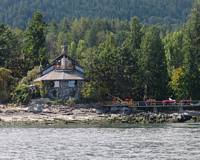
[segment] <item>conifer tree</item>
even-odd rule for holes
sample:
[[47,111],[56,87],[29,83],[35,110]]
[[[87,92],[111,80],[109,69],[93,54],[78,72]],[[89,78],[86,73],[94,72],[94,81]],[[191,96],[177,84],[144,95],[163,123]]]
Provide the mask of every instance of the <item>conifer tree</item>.
[[185,50],[184,66],[184,70],[183,87],[183,91],[185,94],[185,98],[189,98],[198,99],[200,98],[200,69],[199,71],[200,63],[200,1],[198,0],[197,0],[194,8],[187,23],[186,22],[185,35],[185,42],[184,47],[185,45],[184,52]]
[[139,71],[138,61],[138,57],[140,52],[140,47],[142,35],[141,29],[141,25],[138,18],[137,17],[133,17],[131,20],[130,25],[130,30],[129,35],[122,45],[120,55],[120,62],[121,67],[119,68],[121,73],[121,77],[119,77],[119,83],[121,80],[121,84],[119,84],[119,86],[123,84],[123,87],[120,93],[123,93],[122,97],[130,96],[136,98],[140,98],[139,94],[138,96],[138,90],[140,87]]
[[143,75],[143,83],[145,98],[154,98],[160,100],[164,98],[166,98],[167,93],[168,75],[166,62],[165,58],[164,49],[162,42],[159,35],[159,30],[155,27],[150,27],[146,32],[142,40],[141,47],[141,54],[140,61],[141,71]]
[[118,95],[120,93],[118,92],[120,87],[124,87],[123,85],[119,86],[118,86],[116,82],[120,79],[118,79],[118,74],[122,74],[118,72],[119,64],[119,50],[116,44],[112,35],[108,35],[105,42],[101,43],[97,49],[94,50],[89,54],[84,55],[87,56],[87,60],[89,60],[86,65],[86,68],[88,72],[88,76],[91,78],[90,85],[91,88],[95,89],[95,92],[93,92],[98,99],[103,97],[108,96],[108,94]]
[[45,35],[46,25],[43,19],[43,17],[41,13],[39,12],[35,12],[30,22],[29,23],[27,28],[25,32],[24,46],[25,62],[26,60],[27,69],[31,70],[34,66],[38,65],[42,65],[43,66],[47,64],[46,50],[45,45]]

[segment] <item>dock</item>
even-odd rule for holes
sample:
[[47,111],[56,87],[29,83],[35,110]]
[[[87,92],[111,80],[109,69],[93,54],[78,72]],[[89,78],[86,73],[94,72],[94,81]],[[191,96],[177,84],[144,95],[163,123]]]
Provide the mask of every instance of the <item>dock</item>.
[[175,103],[177,102],[171,103],[164,103],[160,101],[150,102],[152,103],[146,103],[142,101],[135,102],[130,104],[130,103],[119,103],[111,104],[113,103],[103,105],[103,107],[108,109],[111,110],[114,108],[115,110],[124,108],[137,111],[152,112],[165,112],[170,113],[177,112],[181,113],[187,110],[188,111],[200,111],[200,100],[198,101],[189,101],[181,102]]

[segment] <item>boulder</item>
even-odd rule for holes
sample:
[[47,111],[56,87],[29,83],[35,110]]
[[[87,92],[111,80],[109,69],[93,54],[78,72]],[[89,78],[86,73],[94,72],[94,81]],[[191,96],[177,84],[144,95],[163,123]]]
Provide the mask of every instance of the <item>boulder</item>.
[[43,110],[43,105],[41,104],[36,104],[34,105],[30,105],[28,108],[28,112],[39,113],[41,113]]

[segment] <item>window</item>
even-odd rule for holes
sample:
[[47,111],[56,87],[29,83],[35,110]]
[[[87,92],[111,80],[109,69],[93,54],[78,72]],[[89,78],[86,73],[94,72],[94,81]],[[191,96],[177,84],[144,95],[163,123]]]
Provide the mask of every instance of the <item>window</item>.
[[54,88],[58,88],[60,86],[59,81],[54,81]]
[[72,88],[75,87],[75,81],[69,81],[68,84],[68,86]]

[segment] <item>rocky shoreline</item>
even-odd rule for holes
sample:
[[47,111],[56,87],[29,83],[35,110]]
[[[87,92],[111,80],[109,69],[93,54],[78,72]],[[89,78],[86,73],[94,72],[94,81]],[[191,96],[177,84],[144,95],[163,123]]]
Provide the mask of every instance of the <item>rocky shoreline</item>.
[[200,122],[200,111],[186,111],[183,113],[161,113],[141,112],[137,111],[127,112],[127,108],[120,108],[123,110],[118,112],[115,108],[106,113],[101,112],[106,108],[102,109],[100,106],[96,105],[89,104],[87,105],[64,106],[62,105],[45,105],[41,112],[30,111],[30,107],[26,106],[6,105],[0,105],[0,126],[26,126],[30,125],[39,126],[41,125],[46,126],[63,126],[80,124],[87,125],[120,124],[149,124],[156,123],[154,124],[168,123],[191,122]]

